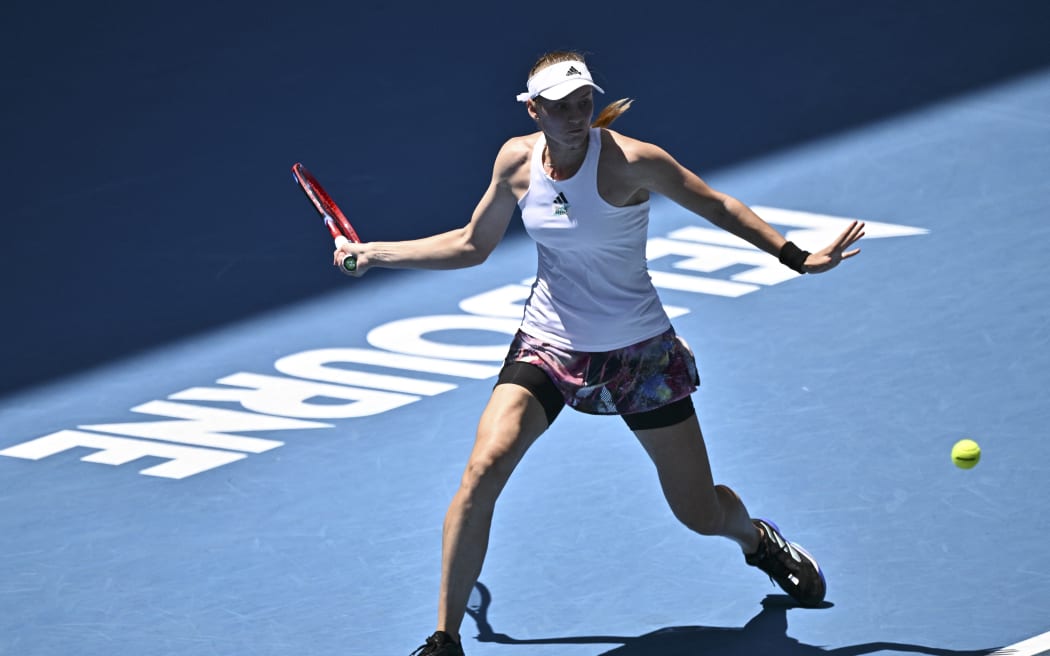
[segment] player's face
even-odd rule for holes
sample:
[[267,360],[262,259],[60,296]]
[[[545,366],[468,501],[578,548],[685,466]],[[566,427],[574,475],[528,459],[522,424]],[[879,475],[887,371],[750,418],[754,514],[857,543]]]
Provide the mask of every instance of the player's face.
[[536,99],[534,110],[539,120],[539,125],[549,139],[567,143],[586,141],[594,109],[592,87],[586,85],[559,100]]

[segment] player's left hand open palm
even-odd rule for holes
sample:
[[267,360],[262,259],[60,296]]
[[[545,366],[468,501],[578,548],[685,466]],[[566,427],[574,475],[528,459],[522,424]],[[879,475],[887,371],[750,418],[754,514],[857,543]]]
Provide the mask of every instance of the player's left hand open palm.
[[864,222],[853,221],[832,243],[823,249],[809,255],[804,263],[805,273],[820,273],[828,271],[835,267],[842,261],[858,254],[860,249],[847,250],[860,239],[864,236]]

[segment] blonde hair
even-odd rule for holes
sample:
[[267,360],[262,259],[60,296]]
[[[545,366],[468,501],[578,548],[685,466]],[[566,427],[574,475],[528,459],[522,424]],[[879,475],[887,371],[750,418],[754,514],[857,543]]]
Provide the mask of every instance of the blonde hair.
[[[567,61],[578,61],[586,63],[582,53],[567,50],[550,52],[541,56],[531,68],[528,75],[530,78],[541,70],[551,65]],[[607,127],[628,110],[634,100],[626,98],[614,101],[605,107],[592,122],[592,127]]]

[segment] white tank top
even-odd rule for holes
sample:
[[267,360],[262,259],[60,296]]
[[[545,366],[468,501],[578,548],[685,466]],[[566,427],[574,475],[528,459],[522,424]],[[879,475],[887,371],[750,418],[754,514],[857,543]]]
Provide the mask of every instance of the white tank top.
[[542,157],[546,140],[541,133],[531,155],[529,188],[519,203],[526,232],[537,242],[538,260],[537,278],[526,305],[521,330],[527,334],[574,351],[610,351],[654,337],[671,326],[647,270],[646,249],[650,202],[616,208],[598,194],[597,175],[602,135],[601,128],[591,128],[585,160],[576,174],[567,180],[553,180],[544,171]]

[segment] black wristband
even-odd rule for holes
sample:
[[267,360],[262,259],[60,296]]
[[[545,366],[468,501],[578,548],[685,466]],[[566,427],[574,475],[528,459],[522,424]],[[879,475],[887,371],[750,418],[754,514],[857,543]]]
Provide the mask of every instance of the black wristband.
[[787,241],[782,247],[779,254],[779,261],[786,266],[800,274],[805,274],[804,264],[810,253],[801,249],[791,241]]

